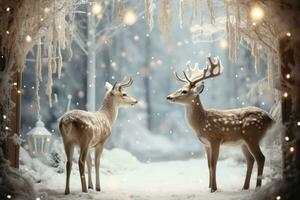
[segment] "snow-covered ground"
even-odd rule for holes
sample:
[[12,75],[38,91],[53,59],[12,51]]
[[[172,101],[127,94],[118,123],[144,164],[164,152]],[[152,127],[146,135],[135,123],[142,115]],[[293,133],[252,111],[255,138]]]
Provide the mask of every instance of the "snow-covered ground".
[[21,154],[24,160],[21,170],[26,174],[33,177],[37,183],[35,185],[39,192],[41,199],[64,199],[68,200],[77,199],[92,199],[115,200],[123,199],[128,200],[134,199],[139,200],[161,199],[164,200],[175,199],[179,200],[190,199],[203,199],[207,200],[211,199],[215,200],[222,199],[242,199],[253,192],[256,176],[256,171],[254,171],[251,183],[252,190],[246,191],[241,190],[244,180],[246,168],[245,164],[241,164],[232,159],[220,160],[217,169],[217,175],[218,191],[214,193],[210,193],[208,186],[208,176],[207,161],[204,159],[181,161],[158,162],[150,163],[141,163],[137,160],[129,153],[123,150],[117,149],[109,151],[105,150],[102,160],[101,175],[101,185],[102,191],[98,192],[91,190],[87,193],[82,193],[77,163],[73,164],[70,187],[71,195],[64,195],[65,179],[65,174],[56,173],[52,168],[36,161],[36,159],[30,160],[23,150]]

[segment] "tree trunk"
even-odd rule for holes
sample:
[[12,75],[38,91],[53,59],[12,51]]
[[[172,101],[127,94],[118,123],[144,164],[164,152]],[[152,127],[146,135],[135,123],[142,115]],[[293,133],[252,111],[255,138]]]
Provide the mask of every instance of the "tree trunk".
[[[96,94],[95,88],[96,82],[96,76],[95,78],[96,72],[96,49],[95,45],[97,45],[95,39],[95,17],[93,14],[87,16],[88,20],[87,21],[88,27],[87,31],[88,39],[88,44],[90,45],[87,45],[88,50],[87,61],[87,107],[88,111],[95,111],[96,105],[95,106]],[[88,10],[91,14],[92,11],[91,10],[92,6],[90,5],[88,6]]]
[[[21,113],[20,115],[21,99],[21,93],[17,92],[21,90],[21,73],[17,71],[14,75],[12,80],[13,80],[11,85],[6,87],[12,87],[10,90],[12,102],[6,101],[8,102],[1,102],[2,107],[3,105],[7,106],[7,108],[1,107],[0,109],[1,117],[0,121],[1,125],[1,129],[3,128],[5,129],[0,131],[6,133],[8,134],[4,142],[2,147],[5,158],[10,161],[11,166],[17,168],[19,168],[19,144],[14,142],[13,137],[15,134],[20,137],[20,132],[21,126],[20,119]],[[11,108],[11,113],[6,113],[6,110],[10,110],[8,109]],[[8,128],[8,130],[5,130],[6,125]],[[13,101],[15,105],[12,105]]]
[[[281,80],[282,102],[282,120],[283,124],[286,128],[283,134],[283,169],[283,176],[286,181],[291,182],[297,185],[299,184],[300,176],[299,172],[300,166],[300,102],[300,98],[299,73],[297,76],[294,72],[300,71],[299,62],[295,61],[300,58],[299,50],[297,51],[297,47],[296,43],[298,43],[298,49],[300,42],[292,40],[292,37],[285,36],[279,40],[280,56]],[[292,78],[286,78],[288,73]],[[288,199],[292,199],[297,196],[295,196]]]
[[152,121],[152,111],[151,98],[150,79],[149,81],[150,69],[150,64],[151,56],[150,58],[151,50],[151,38],[146,36],[145,41],[145,60],[144,64],[145,70],[144,80],[145,96],[147,117],[147,127],[151,132],[153,128]]

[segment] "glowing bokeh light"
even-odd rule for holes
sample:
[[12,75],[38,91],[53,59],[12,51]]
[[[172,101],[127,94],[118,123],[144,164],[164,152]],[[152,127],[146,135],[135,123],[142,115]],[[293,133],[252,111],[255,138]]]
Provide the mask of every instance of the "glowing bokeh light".
[[260,6],[256,5],[252,7],[250,11],[250,15],[252,20],[255,22],[259,22],[263,19],[264,15],[264,11],[263,10]]
[[137,21],[137,17],[136,13],[132,10],[127,10],[124,15],[123,22],[127,25],[131,26],[135,24]]

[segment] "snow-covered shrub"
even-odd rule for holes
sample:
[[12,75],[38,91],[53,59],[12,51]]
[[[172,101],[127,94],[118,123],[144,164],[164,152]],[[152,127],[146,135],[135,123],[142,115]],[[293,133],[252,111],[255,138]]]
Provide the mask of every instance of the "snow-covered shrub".
[[37,183],[46,181],[49,178],[55,173],[53,169],[48,166],[40,161],[38,158],[32,158],[29,154],[24,148],[20,147],[20,170],[22,174],[26,177],[30,178],[32,181]]
[[49,153],[48,160],[51,167],[55,168],[54,171],[56,171],[58,173],[62,173],[65,171],[65,167],[66,159],[65,152],[61,139],[55,139],[53,143],[52,142],[52,147]]
[[35,199],[36,193],[32,184],[29,180],[20,174],[20,172],[15,169],[10,167],[9,161],[5,160],[3,156],[2,150],[0,147],[0,199],[9,199],[9,198],[17,200],[30,200]]
[[50,166],[56,169],[54,170],[59,173],[63,173],[64,171],[64,165],[62,165],[62,159],[59,153],[52,151],[54,152],[51,152],[49,156],[50,162]]

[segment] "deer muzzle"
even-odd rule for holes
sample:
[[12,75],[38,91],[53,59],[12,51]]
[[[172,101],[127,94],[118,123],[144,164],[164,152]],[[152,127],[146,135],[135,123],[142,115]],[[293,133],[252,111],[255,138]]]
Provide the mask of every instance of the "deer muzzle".
[[171,97],[170,95],[165,98],[170,101],[174,101],[173,97]]

